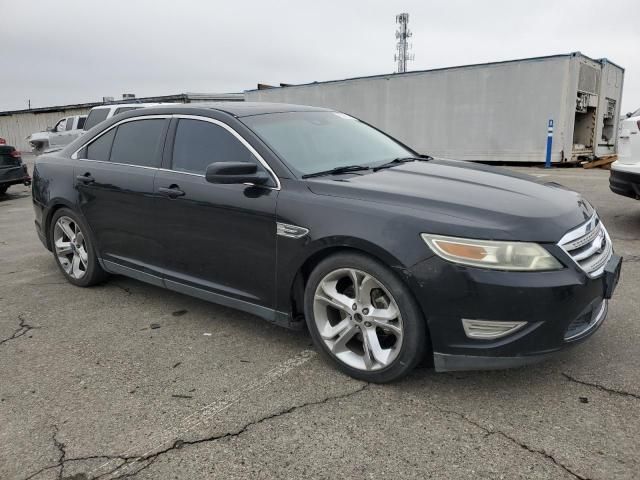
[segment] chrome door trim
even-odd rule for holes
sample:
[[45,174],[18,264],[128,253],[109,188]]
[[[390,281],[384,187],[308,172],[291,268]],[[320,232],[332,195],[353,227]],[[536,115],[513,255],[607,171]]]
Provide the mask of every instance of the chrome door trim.
[[128,164],[116,162],[106,161],[101,160],[81,159],[77,159],[86,162],[90,162],[104,164],[112,165],[116,165],[130,167],[143,169],[154,170],[159,170],[159,168],[158,167],[154,167],[138,165]]
[[[174,114],[172,118],[179,118],[203,121],[217,125],[225,129],[235,137],[257,158],[260,163],[268,172],[274,181],[275,181],[276,187],[271,187],[260,185],[259,186],[263,188],[268,188],[274,190],[281,190],[281,183],[278,177],[268,163],[264,159],[234,128],[219,120],[204,116],[184,114]],[[162,170],[180,173],[185,173],[193,175],[205,176],[201,174],[196,174],[169,169],[160,169]],[[255,186],[254,184],[245,184]]]
[[[196,115],[180,114],[163,114],[159,115],[141,115],[121,120],[88,141],[71,154],[71,158],[73,159],[118,165],[123,165],[158,170],[195,176],[204,177],[204,175],[190,172],[185,172],[177,170],[124,164],[106,161],[78,158],[78,153],[90,144],[113,129],[124,123],[148,119],[163,119],[178,118],[189,119],[208,122],[220,126],[230,133],[242,143],[249,152],[257,158],[259,162],[267,171],[275,182],[276,187],[272,187],[260,185],[260,187],[279,191],[281,188],[281,184],[280,180],[268,163],[264,159],[237,131],[227,124],[221,121],[208,117]],[[257,186],[247,182],[247,186]]]
[[[71,154],[71,159],[77,160],[94,161],[99,162],[98,160],[94,160],[88,159],[78,158],[78,152],[88,146],[88,145],[118,126],[124,123],[141,120],[150,119],[168,119],[172,118],[172,115],[162,114],[164,115],[150,115],[133,117],[121,120],[100,133],[100,134],[92,138]],[[113,162],[108,162],[100,161],[105,163],[118,164]],[[144,167],[147,168],[151,168],[156,169],[155,167]],[[134,165],[124,164],[130,166],[136,166]]]
[[162,168],[158,168],[159,171],[174,173],[182,174],[187,175],[199,177],[205,177],[205,175],[196,173],[170,169]]

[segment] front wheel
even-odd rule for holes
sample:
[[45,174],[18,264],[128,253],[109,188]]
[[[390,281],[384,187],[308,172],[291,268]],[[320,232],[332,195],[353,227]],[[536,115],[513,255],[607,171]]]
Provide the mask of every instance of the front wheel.
[[394,381],[408,374],[421,360],[424,355],[427,341],[423,316],[407,288],[390,269],[369,257],[354,253],[343,253],[326,258],[311,273],[305,291],[305,317],[314,342],[342,371],[357,379],[379,383]]

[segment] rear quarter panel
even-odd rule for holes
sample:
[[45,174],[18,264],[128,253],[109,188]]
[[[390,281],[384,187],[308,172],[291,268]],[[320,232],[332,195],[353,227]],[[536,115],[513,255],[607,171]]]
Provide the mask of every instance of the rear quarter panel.
[[74,208],[76,203],[76,193],[73,178],[73,165],[74,161],[68,158],[52,155],[44,155],[35,160],[33,173],[32,194],[36,219],[36,226],[46,238],[48,233],[51,216],[56,209],[62,206]]

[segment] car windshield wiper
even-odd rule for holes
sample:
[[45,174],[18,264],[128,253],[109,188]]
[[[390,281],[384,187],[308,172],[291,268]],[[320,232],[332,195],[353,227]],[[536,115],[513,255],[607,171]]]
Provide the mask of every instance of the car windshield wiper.
[[399,157],[388,162],[373,168],[374,173],[379,170],[388,168],[405,163],[415,161],[426,161],[434,159],[427,155],[421,155],[417,156]]
[[302,175],[303,179],[314,177],[329,175],[339,174],[352,172],[359,171],[370,170],[372,167],[361,165],[349,165],[347,166],[343,166],[323,171]]

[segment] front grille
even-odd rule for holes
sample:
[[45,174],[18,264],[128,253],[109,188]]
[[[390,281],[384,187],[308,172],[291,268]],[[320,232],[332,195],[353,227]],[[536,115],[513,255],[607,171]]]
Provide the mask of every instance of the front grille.
[[573,340],[584,335],[601,323],[605,316],[607,311],[607,304],[606,300],[601,300],[603,301],[590,311],[578,317],[570,323],[565,333],[564,338],[565,341]]
[[566,252],[577,265],[591,277],[596,277],[602,274],[607,263],[611,257],[613,250],[612,244],[609,236],[604,226],[598,217],[595,214],[589,221],[566,234],[559,242],[560,247]]

